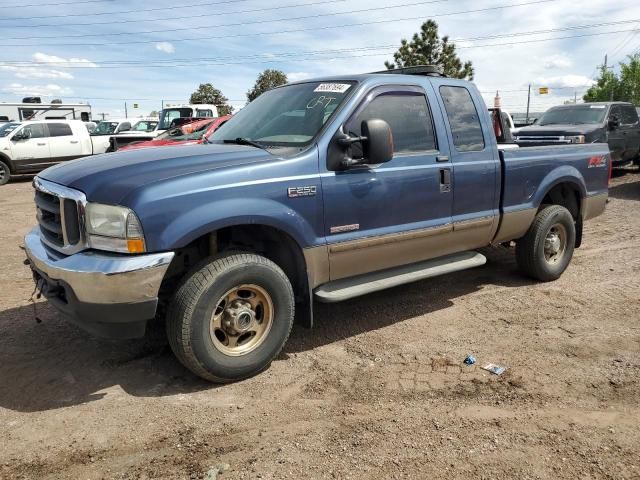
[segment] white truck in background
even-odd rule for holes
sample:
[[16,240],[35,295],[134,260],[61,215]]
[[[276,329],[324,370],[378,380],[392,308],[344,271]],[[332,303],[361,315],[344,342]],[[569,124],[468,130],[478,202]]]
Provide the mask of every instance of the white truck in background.
[[96,152],[93,142],[84,122],[77,120],[45,120],[41,121],[26,121],[11,129],[6,136],[0,136],[0,185],[6,184],[12,175],[37,173],[49,167],[58,163],[103,152]]
[[124,132],[130,131],[133,123],[137,122],[133,119],[112,119],[100,121],[94,130],[90,134],[93,147],[93,153],[96,154],[104,153],[108,151],[110,143],[110,137]]

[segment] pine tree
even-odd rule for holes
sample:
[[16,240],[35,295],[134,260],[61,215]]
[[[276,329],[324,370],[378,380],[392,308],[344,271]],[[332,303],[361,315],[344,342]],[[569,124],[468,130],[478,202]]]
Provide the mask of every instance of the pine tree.
[[473,80],[474,70],[471,61],[463,63],[457,55],[455,44],[451,43],[448,36],[439,37],[437,23],[431,19],[422,24],[420,32],[415,34],[410,42],[402,38],[400,47],[394,54],[394,62],[385,62],[386,69],[391,69],[420,65],[434,65],[440,67],[445,75],[449,77]]

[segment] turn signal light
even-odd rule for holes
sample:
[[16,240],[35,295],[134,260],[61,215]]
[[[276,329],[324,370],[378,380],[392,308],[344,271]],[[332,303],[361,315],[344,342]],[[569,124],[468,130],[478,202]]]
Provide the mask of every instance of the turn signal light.
[[141,253],[145,252],[144,240],[140,239],[128,239],[127,242],[127,246],[129,253]]

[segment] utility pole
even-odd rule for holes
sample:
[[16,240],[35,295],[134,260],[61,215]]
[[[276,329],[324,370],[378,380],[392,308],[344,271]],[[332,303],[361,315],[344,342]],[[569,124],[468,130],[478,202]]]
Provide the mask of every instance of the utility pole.
[[124,104],[125,112],[125,118],[128,119],[127,104],[126,100]]
[[103,121],[105,120],[105,116],[106,116],[109,114],[105,112],[100,112],[102,113],[97,113],[98,116],[99,114],[102,118],[102,122]]
[[530,106],[531,88],[531,84],[529,84],[528,87],[528,97],[527,101],[526,118],[525,123],[526,121],[526,125],[529,125],[529,114]]
[[[609,55],[605,54],[603,69],[603,76],[605,72],[606,73],[608,68],[614,69],[612,68],[614,67],[609,67],[607,66],[608,62],[608,56]],[[614,92],[613,90],[613,86],[612,84],[610,91],[610,101],[613,101]]]
[[574,91],[574,104],[577,104],[577,91]]

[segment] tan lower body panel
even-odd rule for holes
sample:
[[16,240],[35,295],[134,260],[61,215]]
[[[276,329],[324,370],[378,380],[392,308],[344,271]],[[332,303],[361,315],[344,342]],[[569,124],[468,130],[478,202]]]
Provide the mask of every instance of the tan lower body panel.
[[603,213],[605,209],[608,197],[608,193],[604,193],[600,194],[586,197],[583,202],[583,219],[586,220],[593,218]]
[[531,208],[508,213],[504,214],[497,234],[493,242],[495,244],[520,238],[525,235],[533,221],[537,212],[537,208]]
[[480,219],[407,232],[376,237],[371,237],[329,245],[330,279],[334,280],[431,259],[449,254],[486,246],[491,240],[495,220],[492,216]]

